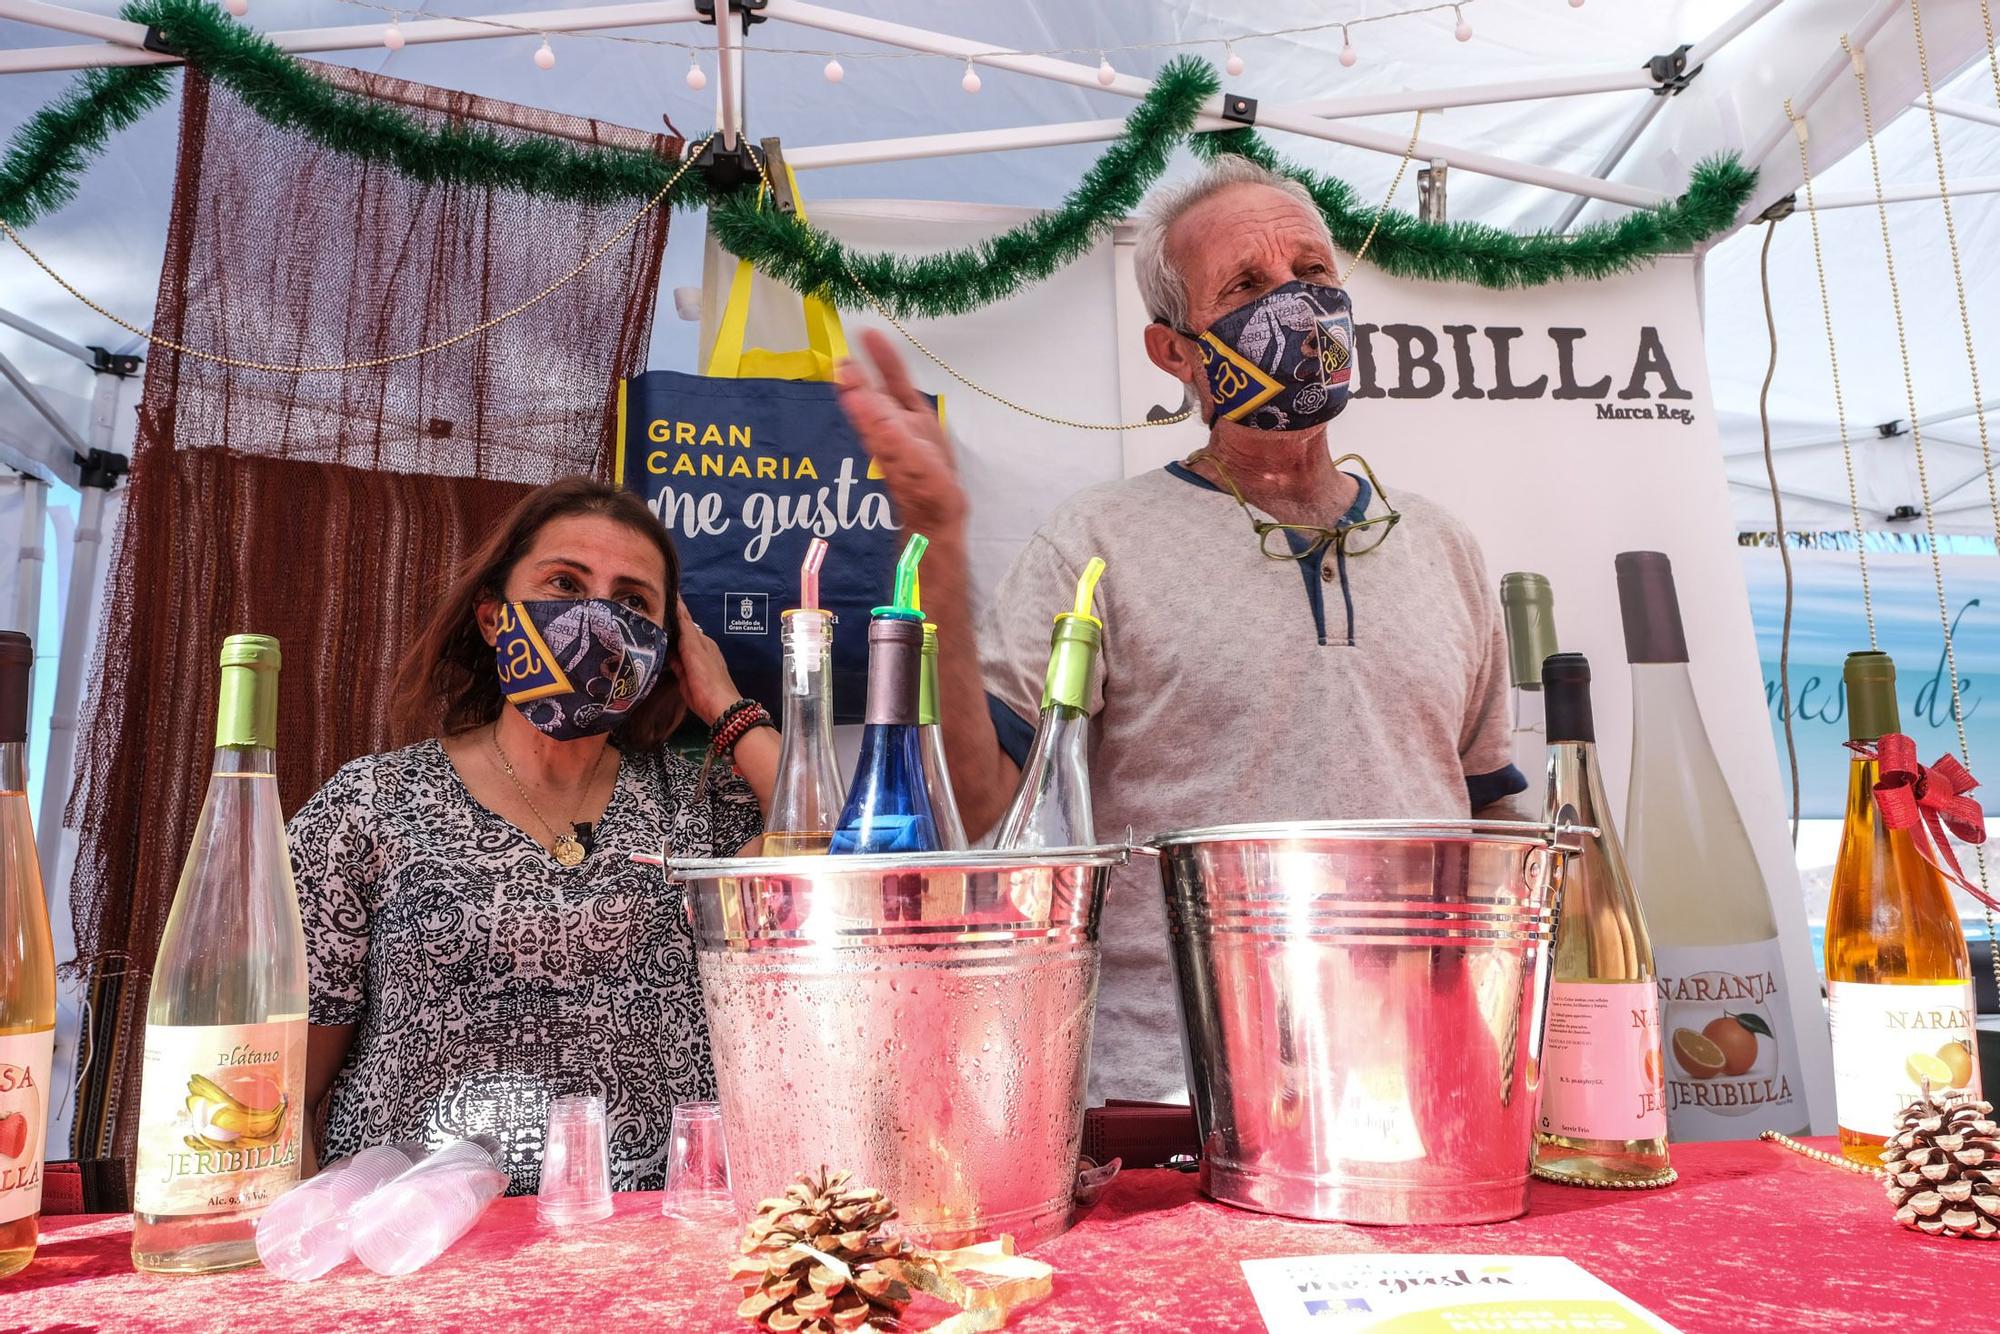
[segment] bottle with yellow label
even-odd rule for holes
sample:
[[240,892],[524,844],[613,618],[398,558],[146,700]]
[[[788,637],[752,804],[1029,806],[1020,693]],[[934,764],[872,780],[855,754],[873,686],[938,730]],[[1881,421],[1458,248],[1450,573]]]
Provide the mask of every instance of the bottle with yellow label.
[[17,1272],[32,1262],[37,1246],[55,1019],[55,974],[50,930],[26,790],[27,729],[32,648],[26,635],[0,630],[0,1279]]
[[254,1224],[263,1209],[297,1181],[301,1167],[307,1008],[306,951],[274,769],[279,645],[269,636],[234,635],[223,643],[215,754],[209,786],[154,965],[144,1049],[134,1201],[133,1254],[135,1268],[158,1272],[198,1274],[255,1263]]
[[[1941,873],[1920,855],[1909,830],[1887,828],[1873,794],[1880,773],[1877,759],[1858,753],[1852,759],[1844,823],[1827,915],[1825,958],[1838,1125],[1842,1152],[1854,1161],[1877,1166],[1900,1111],[1927,1085],[1935,1091],[1980,1089],[1972,1020],[1974,1003],[1968,947],[1947,883]],[[1886,653],[1850,653],[1844,671],[1851,740],[1872,744],[1900,729],[1893,662]]]

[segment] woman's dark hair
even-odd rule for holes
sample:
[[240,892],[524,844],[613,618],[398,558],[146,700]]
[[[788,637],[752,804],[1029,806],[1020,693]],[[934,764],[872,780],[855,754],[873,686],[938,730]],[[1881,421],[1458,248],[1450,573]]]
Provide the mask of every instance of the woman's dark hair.
[[[412,736],[455,735],[496,720],[504,703],[496,671],[494,648],[486,643],[477,623],[476,609],[483,600],[504,601],[506,580],[544,526],[556,519],[579,515],[598,515],[624,525],[654,543],[663,558],[665,573],[665,624],[672,647],[680,565],[669,533],[639,497],[590,477],[572,476],[540,487],[523,498],[461,563],[398,668],[391,707],[398,729]],[[671,656],[655,687],[611,736],[621,749],[654,747],[664,743],[684,719],[684,705]]]

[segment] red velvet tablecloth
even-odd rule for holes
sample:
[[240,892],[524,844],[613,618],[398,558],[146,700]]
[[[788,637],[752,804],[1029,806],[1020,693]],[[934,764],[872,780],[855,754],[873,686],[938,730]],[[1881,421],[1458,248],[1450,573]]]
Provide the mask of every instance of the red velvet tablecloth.
[[[1676,1147],[1681,1183],[1663,1192],[1625,1193],[1536,1184],[1529,1215],[1513,1222],[1472,1227],[1368,1228],[1295,1222],[1226,1208],[1199,1197],[1193,1177],[1165,1170],[1123,1173],[1072,1230],[1035,1251],[1057,1270],[1054,1296],[1018,1314],[1008,1328],[1016,1331],[1262,1330],[1237,1261],[1249,1258],[1355,1252],[1427,1251],[1568,1256],[1685,1332],[1990,1330],[2000,1281],[2000,1243],[1934,1240],[1895,1226],[1878,1183],[1754,1142]],[[613,1218],[565,1233],[539,1227],[531,1198],[503,1199],[461,1243],[425,1271],[401,1278],[379,1278],[352,1264],[313,1284],[286,1284],[255,1268],[194,1279],[139,1275],[130,1268],[126,1217],[47,1219],[41,1250],[29,1270],[0,1284],[0,1334],[18,1331],[432,1331],[581,1330],[743,1331],[723,1269],[730,1242],[660,1217],[658,1195],[620,1195]],[[948,1312],[925,1298],[911,1313],[920,1329]]]

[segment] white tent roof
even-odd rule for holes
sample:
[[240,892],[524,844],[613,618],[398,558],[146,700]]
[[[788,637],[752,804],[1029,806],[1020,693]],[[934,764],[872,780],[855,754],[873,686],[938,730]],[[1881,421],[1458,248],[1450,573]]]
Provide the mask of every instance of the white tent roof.
[[[1101,48],[1121,74],[1150,75],[1179,50],[1194,49],[1221,63],[1227,38],[1248,67],[1224,86],[1259,98],[1264,114],[1301,102],[1338,114],[1365,99],[1431,106],[1422,137],[1451,160],[1450,215],[1521,229],[1563,225],[1576,210],[1576,195],[1468,168],[1473,154],[1610,181],[1610,193],[1679,193],[1694,162],[1716,151],[1741,151],[1764,170],[1753,212],[1796,187],[1798,157],[1782,111],[1786,96],[1808,107],[1818,188],[1831,197],[1868,187],[1867,161],[1845,158],[1860,139],[1860,114],[1838,35],[1864,35],[1888,184],[1934,184],[1925,118],[1905,113],[1919,92],[1906,0],[1594,0],[1575,9],[1549,0],[1463,0],[1473,40],[1456,42],[1452,7],[1397,17],[1423,0],[1371,0],[1330,9],[1318,0],[1260,3],[1022,0],[1005,5],[908,0],[768,0],[772,19],[750,33],[744,75],[750,134],[781,136],[792,153],[816,146],[1123,117],[1131,98],[984,65],[979,95],[961,90],[962,60],[873,42],[840,30],[872,18],[972,42],[977,49],[1052,52],[1091,71]],[[387,9],[371,0],[254,0],[244,21],[273,34],[341,27],[314,58],[639,127],[656,126],[663,112],[686,133],[702,133],[717,119],[716,29],[685,22],[553,34],[554,69],[535,68],[535,33],[382,48]],[[77,200],[29,233],[51,263],[107,305],[143,324],[153,303],[172,183],[178,105],[169,103],[120,136],[90,169]],[[812,171],[802,183],[809,197],[900,197],[1049,206],[1057,202],[1102,148],[1084,141],[1051,148],[888,161]],[[1906,415],[1872,207],[1824,212],[1823,235],[1854,433]],[[1941,225],[1933,202],[1891,208],[1922,412],[1962,408],[1971,401]],[[1773,399],[1776,438],[1790,444],[1836,434],[1805,217],[1782,223],[1772,262],[1784,357]],[[1753,230],[1717,248],[1710,260],[1708,317],[1717,402],[1732,456],[1757,443],[1755,404],[1765,356]],[[1976,0],[1926,0],[1922,10],[1933,70],[1958,100],[1995,108]],[[0,245],[0,305],[78,341],[137,351],[139,341],[79,305]],[[0,12],[44,21],[0,20],[0,72],[66,61],[103,36],[41,0],[0,0]],[[1845,483],[1837,445],[1780,454],[1800,524],[1844,522]],[[1350,180],[1367,199],[1388,187],[1396,156],[1270,129],[1282,153]],[[1914,499],[1904,439],[1864,447],[1864,498],[1872,514]],[[1943,126],[1952,177],[1999,176],[2000,129],[1951,118]],[[10,134],[72,78],[71,72],[1,72],[0,133]],[[46,384],[82,394],[80,366],[3,329],[0,350]],[[1656,98],[1641,65],[1686,43],[1707,62],[1683,94]],[[501,0],[408,0],[404,29],[439,16],[509,16]],[[657,325],[653,365],[692,365],[694,333],[665,308]],[[1977,439],[1968,418],[1936,431],[1940,491],[1979,463],[1944,438]],[[2000,220],[1983,194],[1959,203],[1960,249],[1970,259]],[[1327,120],[1403,144],[1413,117],[1400,111]],[[700,246],[670,244],[664,286],[698,283]],[[1491,84],[1518,91],[1622,85],[1618,90],[1531,100],[1489,100]],[[1265,37],[1251,34],[1345,19],[1360,60],[1343,68],[1338,27]],[[1742,490],[1741,525],[1768,528],[1768,498]],[[670,43],[699,44],[709,89],[686,88],[687,53]],[[116,0],[61,0],[66,11],[114,15]],[[580,23],[596,10],[573,5],[528,23]],[[645,5],[658,18],[690,18],[694,0]],[[841,52],[844,81],[823,79],[824,52]],[[1616,215],[1625,205],[1591,200],[1582,220]],[[1761,458],[1731,465],[1745,480],[1761,474]],[[1416,183],[1406,179],[1398,204],[1413,207]],[[2000,397],[2000,357],[1986,393]]]

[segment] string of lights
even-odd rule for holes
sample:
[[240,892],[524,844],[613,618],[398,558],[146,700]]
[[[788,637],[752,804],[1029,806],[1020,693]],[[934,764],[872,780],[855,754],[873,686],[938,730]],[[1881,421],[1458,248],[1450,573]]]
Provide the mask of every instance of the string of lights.
[[[1454,23],[1450,34],[1459,42],[1469,42],[1475,34],[1465,14],[1479,0],[1435,0],[1398,10],[1222,36],[1181,38],[1106,45],[1071,45],[1030,50],[998,47],[966,58],[961,86],[968,94],[980,92],[981,78],[975,67],[984,56],[1027,55],[1058,57],[1098,54],[1097,80],[1108,87],[1119,74],[1111,56],[1220,47],[1224,71],[1233,77],[1242,74],[1249,63],[1237,47],[1264,40],[1340,31],[1342,42],[1338,58],[1343,67],[1353,68],[1361,59],[1353,31],[1369,25],[1450,12]],[[444,18],[541,40],[532,57],[539,69],[552,69],[558,61],[553,39],[578,39],[686,51],[690,62],[684,81],[694,91],[706,88],[708,77],[701,55],[715,51],[714,41],[691,41],[629,33],[590,31],[552,33],[494,16],[464,17],[429,13],[376,0],[338,0],[342,4],[387,16],[380,43],[393,52],[405,47],[401,21]],[[956,61],[958,57],[882,48],[833,50],[817,48],[761,45],[742,48],[751,56],[824,59],[823,76],[831,84],[844,81],[847,61]],[[224,0],[224,8],[239,18],[248,14],[251,0]],[[1567,0],[1571,7],[1580,7],[1585,0]]]

